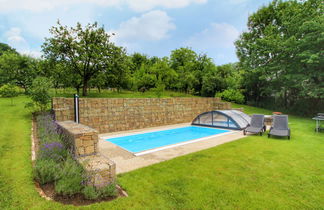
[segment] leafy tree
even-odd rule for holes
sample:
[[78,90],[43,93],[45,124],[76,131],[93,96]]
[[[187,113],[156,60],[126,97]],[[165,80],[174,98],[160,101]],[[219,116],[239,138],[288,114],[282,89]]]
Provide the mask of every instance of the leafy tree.
[[10,84],[6,84],[1,87],[0,88],[0,96],[8,98],[12,99],[11,100],[11,105],[13,105],[13,97],[15,97],[19,95],[19,88],[17,86]]
[[110,35],[107,34],[103,27],[98,27],[97,23],[87,25],[83,28],[79,22],[75,28],[69,28],[66,26],[62,26],[58,21],[58,25],[51,28],[50,31],[53,37],[47,38],[45,42],[42,46],[45,58],[52,60],[59,63],[63,63],[67,70],[72,72],[73,75],[79,75],[82,80],[83,91],[82,92],[83,96],[86,96],[89,82],[92,78],[105,69],[107,69],[112,55],[115,55],[116,50],[122,51],[113,44],[110,40]]
[[96,87],[98,89],[99,93],[101,93],[101,89],[105,87],[106,87],[107,80],[106,78],[106,74],[105,76],[104,72],[100,72],[100,73],[95,76],[97,77],[92,78],[90,82],[91,87]]
[[44,111],[47,109],[51,99],[50,92],[49,92],[52,87],[52,83],[48,78],[44,77],[38,77],[34,79],[31,87],[29,93],[29,95],[33,102],[26,105],[26,107],[31,108],[36,108],[37,110]]
[[237,54],[240,60],[240,65],[245,71],[243,80],[248,100],[254,100],[257,104],[265,98],[274,96],[283,101],[283,105],[287,108],[295,105],[300,101],[306,98],[320,102],[324,97],[324,73],[323,69],[324,63],[324,12],[324,5],[321,0],[295,1],[291,0],[287,1],[279,1],[275,0],[267,6],[260,9],[249,17],[248,24],[248,31],[241,34],[240,39],[236,42]]
[[[195,62],[195,65],[193,69],[195,78],[197,79],[197,81],[194,86],[195,92],[198,94],[205,96],[213,96],[215,92],[216,91],[212,91],[212,94],[207,94],[206,91],[206,85],[208,85],[204,82],[208,82],[214,79],[206,77],[215,76],[214,72],[218,70],[216,66],[213,62],[211,58],[210,58],[205,54],[203,54],[198,56]],[[209,84],[209,87],[214,86],[214,87],[218,87],[220,83],[215,83],[217,84]]]
[[163,89],[166,87],[171,87],[173,83],[177,80],[178,76],[178,75],[175,70],[170,67],[169,65],[169,61],[167,57],[165,57],[161,59],[154,58],[155,61],[151,63],[153,63],[150,68],[150,73],[154,75],[155,75],[156,80],[155,87],[158,88],[164,87]]
[[105,71],[106,77],[110,87],[118,88],[117,89],[118,92],[122,88],[127,87],[129,71],[129,65],[130,67],[129,61],[124,48],[115,46],[112,46],[112,49],[110,54],[110,58],[108,61],[107,69]]
[[226,101],[233,102],[240,104],[244,103],[244,96],[239,90],[233,89],[227,89],[222,92],[220,92],[216,93],[215,97],[219,97],[224,100]]
[[138,70],[140,69],[143,64],[146,65],[150,63],[150,59],[146,55],[138,53],[135,53],[130,56],[130,63],[131,61],[130,69],[131,73],[133,73]]
[[33,79],[35,78],[38,72],[37,71],[37,60],[28,56],[16,54],[17,53],[4,53],[0,58],[0,84],[9,83],[15,83],[26,91],[31,84]]
[[186,91],[187,93],[191,92],[191,91],[196,84],[200,82],[196,78],[194,72],[196,61],[198,56],[197,55],[194,51],[189,48],[178,48],[180,49],[173,50],[171,53],[170,58],[170,62],[171,68],[172,68],[176,71],[180,78],[176,84],[175,83],[175,88],[182,91]]
[[151,89],[149,88],[154,88],[157,80],[156,75],[150,73],[150,67],[149,65],[145,65],[143,64],[140,68],[140,69],[136,71],[133,75],[133,89],[139,90],[142,92],[146,92],[144,91]]
[[5,53],[11,53],[18,54],[16,50],[8,45],[4,43],[1,43],[0,41],[0,56],[4,54]]

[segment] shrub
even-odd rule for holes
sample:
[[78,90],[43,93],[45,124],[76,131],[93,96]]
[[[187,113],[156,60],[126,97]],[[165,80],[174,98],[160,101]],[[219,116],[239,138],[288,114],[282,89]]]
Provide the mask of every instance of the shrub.
[[85,186],[82,192],[83,192],[84,195],[86,199],[93,200],[98,199],[100,196],[100,192],[98,192],[94,186]]
[[40,184],[44,184],[52,182],[58,179],[60,175],[60,165],[55,162],[54,160],[46,159],[38,159],[35,164],[34,171],[34,177]]
[[117,196],[117,192],[116,185],[117,184],[113,183],[111,184],[110,184],[106,186],[99,189],[100,193],[100,195],[102,198],[107,197],[113,197]]
[[54,115],[47,113],[43,113],[38,115],[36,119],[37,123],[37,132],[40,143],[41,144],[57,142],[59,142],[63,144],[65,149],[71,149],[72,147],[71,142],[63,140],[61,131],[60,131],[58,126],[54,119]]
[[0,96],[4,97],[11,98],[11,105],[13,105],[13,97],[15,97],[19,95],[19,89],[18,87],[11,84],[5,84],[7,85],[3,85],[0,89]]
[[219,97],[224,100],[226,101],[233,102],[240,104],[244,103],[244,95],[238,90],[232,89],[228,89],[221,92],[216,93],[215,97]]
[[153,88],[151,89],[155,94],[159,99],[163,94],[165,89],[165,85],[160,82],[159,81],[156,87],[157,88]]
[[61,142],[52,142],[50,143],[46,143],[41,146],[39,153],[39,158],[42,159],[51,159],[55,161],[61,161],[65,160],[67,156],[67,152]]
[[60,179],[56,182],[55,187],[55,191],[60,194],[64,195],[68,195],[70,196],[74,194],[82,192],[84,179],[83,174],[83,168],[77,162],[70,158],[69,158],[63,163],[63,168],[61,172]]
[[51,97],[49,92],[51,87],[52,87],[52,84],[50,80],[44,77],[36,77],[38,78],[34,79],[31,87],[29,91],[30,98],[31,98],[33,102],[31,103],[26,104],[26,107],[31,108],[35,108],[40,111],[45,111],[47,108],[49,104]]

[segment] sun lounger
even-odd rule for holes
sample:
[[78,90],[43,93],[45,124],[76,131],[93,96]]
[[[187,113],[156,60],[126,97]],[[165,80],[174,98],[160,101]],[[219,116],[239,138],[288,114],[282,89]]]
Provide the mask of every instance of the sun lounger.
[[288,116],[286,115],[274,115],[273,118],[273,124],[269,131],[268,138],[272,135],[275,136],[279,136],[283,137],[287,136],[289,140],[290,138],[290,130],[288,126]]
[[249,125],[246,129],[244,129],[243,133],[245,136],[247,132],[257,134],[263,135],[262,134],[266,129],[266,127],[264,123],[264,115],[258,114],[254,114],[251,119],[251,121]]

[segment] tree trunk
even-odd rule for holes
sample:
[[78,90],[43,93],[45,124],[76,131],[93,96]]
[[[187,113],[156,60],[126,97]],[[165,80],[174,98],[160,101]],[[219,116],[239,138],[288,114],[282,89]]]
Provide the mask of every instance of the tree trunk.
[[83,96],[87,96],[88,82],[86,79],[84,79],[83,84],[83,90],[82,94]]

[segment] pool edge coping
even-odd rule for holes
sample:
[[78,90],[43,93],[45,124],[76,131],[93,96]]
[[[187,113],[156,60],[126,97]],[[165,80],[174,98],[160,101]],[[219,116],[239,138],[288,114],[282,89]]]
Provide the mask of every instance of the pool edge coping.
[[[222,129],[220,130],[225,130],[229,132],[224,132],[222,133],[204,137],[196,139],[194,139],[174,144],[167,145],[155,148],[142,151],[138,152],[132,152],[120,146],[109,141],[111,143],[125,151],[135,156],[136,157],[164,150],[184,145],[194,143],[205,140],[221,136],[232,134],[239,132],[235,130],[235,131],[227,129]],[[148,131],[147,130],[137,131],[135,130],[125,131],[125,133],[121,133],[122,131],[115,134],[110,135],[102,134],[105,136],[100,136],[99,138],[105,141],[107,141],[107,138],[115,138],[127,136],[143,134],[151,132],[167,131],[166,130],[181,128],[190,126],[199,127],[201,126],[193,125],[189,124],[182,124],[175,128],[158,128],[158,127]],[[218,129],[216,128],[210,128],[213,129]]]

